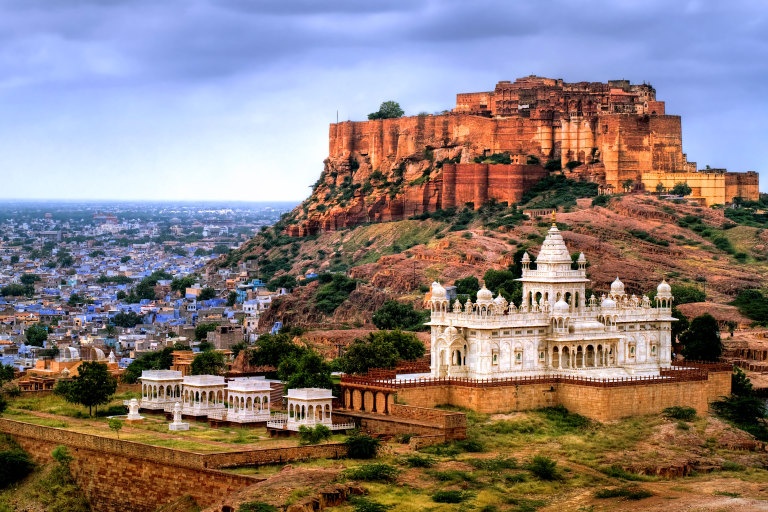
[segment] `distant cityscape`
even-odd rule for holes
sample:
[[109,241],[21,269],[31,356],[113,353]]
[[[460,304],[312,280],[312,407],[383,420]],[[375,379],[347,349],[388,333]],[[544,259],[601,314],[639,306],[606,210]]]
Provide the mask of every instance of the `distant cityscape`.
[[292,203],[201,203],[0,201],[0,362],[23,372],[34,368],[38,379],[59,373],[66,363],[84,360],[109,360],[115,369],[126,367],[138,354],[181,343],[196,350],[204,340],[193,341],[195,326],[205,323],[211,327],[207,338],[218,349],[225,349],[254,335],[260,313],[281,290],[269,291],[251,268],[205,272],[207,262],[240,246],[264,226],[272,225],[296,205]]

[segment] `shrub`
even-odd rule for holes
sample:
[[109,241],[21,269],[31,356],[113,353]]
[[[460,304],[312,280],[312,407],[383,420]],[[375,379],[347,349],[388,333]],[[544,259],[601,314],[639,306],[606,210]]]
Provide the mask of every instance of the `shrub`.
[[696,411],[693,407],[677,406],[673,406],[663,410],[663,415],[668,418],[679,420],[688,421],[693,421],[696,417]]
[[0,489],[5,488],[12,484],[25,478],[34,468],[34,464],[28,454],[19,447],[13,447],[11,450],[0,451]]
[[410,467],[419,468],[427,468],[431,467],[435,464],[435,460],[433,458],[419,455],[418,454],[414,454],[405,458],[403,462]]
[[464,501],[469,497],[468,493],[456,490],[442,490],[435,492],[432,496],[432,501],[439,503],[460,503]]
[[499,454],[497,457],[489,459],[473,459],[468,462],[477,469],[497,472],[502,470],[511,469],[516,469],[518,466],[516,459],[512,457],[506,458]]
[[625,480],[634,481],[646,481],[648,478],[642,475],[639,475],[635,473],[632,473],[616,465],[601,467],[600,471],[608,476]]
[[378,451],[380,444],[380,440],[363,433],[358,432],[348,437],[344,442],[348,449],[348,457],[356,459],[370,459],[375,457]]
[[606,206],[610,200],[612,196],[607,194],[602,194],[593,198],[593,199],[591,203],[592,206]]
[[525,468],[538,478],[542,480],[550,481],[559,479],[560,477],[557,467],[557,462],[548,457],[536,455],[526,464]]
[[331,430],[325,425],[319,424],[313,428],[302,424],[299,428],[299,432],[300,444],[316,444],[330,438],[332,434]]
[[404,304],[394,300],[389,300],[374,312],[371,320],[378,329],[395,329],[414,330],[421,329],[427,319],[424,314],[427,311],[415,311],[412,304]]
[[390,505],[385,505],[367,498],[361,497],[356,497],[352,500],[352,504],[355,512],[384,512],[388,510],[393,507]]
[[721,469],[725,471],[744,471],[746,467],[742,465],[731,461],[724,461],[721,466]]
[[399,472],[397,468],[388,464],[382,464],[374,463],[372,464],[367,464],[350,469],[345,471],[345,476],[353,480],[368,481],[391,482],[395,480]]
[[278,512],[278,509],[274,506],[260,501],[244,502],[238,508],[238,512]]
[[610,489],[602,489],[595,492],[595,497],[603,499],[620,497],[629,500],[639,500],[653,496],[653,493],[647,490],[634,486],[626,487]]

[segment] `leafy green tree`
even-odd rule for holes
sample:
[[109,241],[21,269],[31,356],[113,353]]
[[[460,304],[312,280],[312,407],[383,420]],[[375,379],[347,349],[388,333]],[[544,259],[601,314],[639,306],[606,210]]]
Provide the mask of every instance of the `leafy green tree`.
[[270,291],[275,291],[281,288],[285,288],[289,290],[293,289],[297,286],[297,282],[295,277],[291,275],[286,274],[275,278],[268,282],[267,287]]
[[269,334],[263,334],[255,341],[254,350],[250,351],[249,364],[256,366],[268,366],[279,367],[283,360],[292,357],[298,358],[308,349],[294,343],[292,337],[287,333],[280,333],[275,335]]
[[143,317],[132,311],[126,312],[120,312],[114,315],[111,320],[113,324],[119,327],[128,328],[132,328],[139,324],[143,322]]
[[562,169],[562,164],[560,159],[550,159],[545,163],[544,167],[547,171],[552,172],[558,171]]
[[418,330],[422,328],[426,320],[424,312],[416,311],[412,304],[404,304],[394,300],[389,300],[374,312],[372,319],[375,326],[379,329],[393,329]]
[[105,336],[108,338],[113,338],[117,335],[118,331],[115,325],[111,324],[110,324],[106,326],[105,331]]
[[210,351],[215,349],[215,348],[214,344],[207,341],[202,341],[198,346],[199,350],[202,352]]
[[119,439],[119,432],[123,427],[123,421],[117,418],[110,418],[108,421],[108,425],[110,429],[111,430],[116,433],[117,438]]
[[[149,370],[170,369],[173,362],[172,350],[177,350],[176,346],[172,347],[166,347],[159,351],[149,352],[141,355],[129,364],[121,379],[127,383],[133,383],[137,382],[143,370]],[[188,347],[184,347],[188,350]]]
[[17,297],[24,296],[30,296],[34,295],[34,289],[32,286],[17,284],[13,283],[0,288],[0,295],[5,296]]
[[194,333],[195,335],[195,340],[202,341],[207,339],[207,334],[210,332],[214,332],[217,328],[217,324],[213,323],[200,323],[196,325]]
[[131,256],[124,256],[120,258],[121,263],[126,263],[131,260]]
[[173,279],[170,286],[172,291],[180,294],[184,294],[187,288],[191,287],[197,282],[197,278],[193,275]]
[[693,319],[688,330],[681,334],[680,339],[680,343],[684,345],[683,354],[685,358],[690,360],[711,361],[716,361],[721,357],[723,350],[723,346],[720,337],[719,328],[716,319],[711,315],[707,313]]
[[400,106],[398,102],[393,101],[389,100],[382,103],[378,111],[368,114],[368,120],[398,118],[403,116],[404,112]]
[[379,439],[371,437],[370,435],[360,432],[355,432],[347,438],[344,442],[348,449],[348,457],[355,459],[370,459],[376,457],[379,448],[381,443]]
[[165,271],[160,270],[153,273],[141,280],[141,282],[137,285],[133,291],[138,299],[154,300],[156,298],[155,287],[160,280],[171,280],[173,276]]
[[197,354],[194,358],[191,365],[191,375],[222,375],[226,368],[224,360],[224,356],[222,352],[214,351],[208,351]]
[[664,184],[660,182],[656,185],[655,189],[657,193],[663,193],[665,190],[665,186],[663,185]]
[[83,303],[84,301],[83,297],[82,297],[76,293],[71,293],[67,303],[70,307],[75,307],[79,304]]
[[399,360],[414,360],[423,357],[425,350],[424,345],[413,334],[396,331],[378,331],[370,334],[364,338],[357,338],[347,348],[344,354],[338,361],[340,367],[347,373],[363,374],[372,368],[393,368]]
[[687,196],[691,194],[692,190],[690,186],[685,182],[677,182],[671,190],[671,194],[679,196]]
[[568,161],[566,165],[566,166],[570,172],[571,171],[575,168],[580,166],[583,165],[583,162],[579,161]]
[[19,262],[20,258],[18,255],[12,255],[10,258],[10,264],[13,265],[17,264]]
[[232,346],[230,349],[232,351],[233,357],[233,358],[237,358],[240,352],[244,350],[247,350],[248,346],[248,344],[244,341],[240,341]]
[[216,298],[216,292],[213,288],[209,287],[204,287],[201,291],[198,296],[198,300],[204,301],[205,300],[210,300]]
[[34,285],[34,283],[39,281],[41,280],[40,276],[39,276],[35,274],[23,274],[20,279],[21,284],[26,285]]
[[286,382],[286,389],[311,387],[324,388],[331,388],[332,385],[330,365],[324,361],[320,355],[313,351],[307,350],[299,356],[294,356],[283,359],[278,368],[278,377],[282,380]]
[[768,417],[765,401],[757,395],[750,380],[740,368],[735,367],[732,376],[732,394],[728,397],[723,397],[711,405],[718,415],[733,423],[738,427],[748,432],[761,441],[768,441],[768,428],[764,420]]
[[671,287],[671,292],[674,297],[674,302],[679,305],[682,304],[698,302],[704,302],[706,299],[706,294],[704,290],[693,285],[683,285],[673,284]]
[[679,339],[679,336],[689,328],[689,322],[687,318],[680,310],[675,307],[672,307],[671,315],[679,321],[673,322],[671,329],[671,334],[673,342]]
[[33,325],[25,330],[25,335],[28,345],[42,347],[44,343],[48,338],[48,330],[45,326],[41,325]]
[[120,290],[118,292],[117,290],[116,296],[117,300],[125,300],[127,297],[126,291]]
[[94,407],[98,413],[98,406],[109,402],[117,389],[117,379],[109,373],[107,365],[103,363],[86,361],[81,363],[78,369],[78,375],[72,378],[71,385],[66,397],[68,401],[88,407],[89,411],[89,416],[93,416],[92,411]]
[[634,185],[634,180],[632,179],[626,179],[621,182],[624,192],[627,192],[632,191],[631,190]]
[[236,305],[237,299],[237,292],[233,291],[231,291],[228,295],[227,301],[226,304],[228,307],[232,307]]
[[35,466],[30,456],[20,447],[16,444],[12,442],[12,447],[0,452],[0,489],[4,489],[12,484],[21,480],[31,473]]
[[476,298],[477,292],[480,288],[480,284],[478,279],[474,276],[470,276],[465,278],[457,280],[454,283],[457,289],[456,291],[458,295],[467,295],[473,302],[477,300]]

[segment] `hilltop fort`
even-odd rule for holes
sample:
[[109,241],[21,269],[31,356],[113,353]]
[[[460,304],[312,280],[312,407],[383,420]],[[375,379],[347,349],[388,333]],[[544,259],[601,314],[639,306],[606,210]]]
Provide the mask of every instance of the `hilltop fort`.
[[458,94],[455,109],[440,114],[331,124],[329,132],[329,154],[322,174],[288,232],[295,236],[342,228],[366,222],[397,220],[426,212],[472,205],[475,209],[490,200],[515,204],[534,183],[551,172],[564,172],[572,178],[599,183],[601,192],[670,190],[677,183],[686,182],[692,189],[691,198],[707,206],[732,202],[736,198],[758,200],[758,176],[756,172],[728,172],[724,169],[700,169],[683,153],[680,115],[667,115],[664,102],[656,99],[656,90],[648,84],[634,85],[625,80],[567,83],[559,79],[532,76],[498,83],[493,91]]

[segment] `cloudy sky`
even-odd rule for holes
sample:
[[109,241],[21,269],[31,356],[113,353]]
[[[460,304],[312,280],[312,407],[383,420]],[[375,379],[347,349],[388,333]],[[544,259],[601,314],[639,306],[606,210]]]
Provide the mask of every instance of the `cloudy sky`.
[[[384,100],[397,99],[408,114],[452,108],[457,92],[491,90],[497,81],[535,74],[573,81],[623,79],[654,84],[659,99],[667,101],[667,113],[683,115],[683,149],[701,166],[760,171],[768,169],[768,5],[762,0],[697,1],[647,0],[389,0],[0,0],[0,198],[53,198],[302,200],[319,174],[327,150],[328,122],[363,118]],[[762,179],[761,188],[768,191],[768,178]]]

